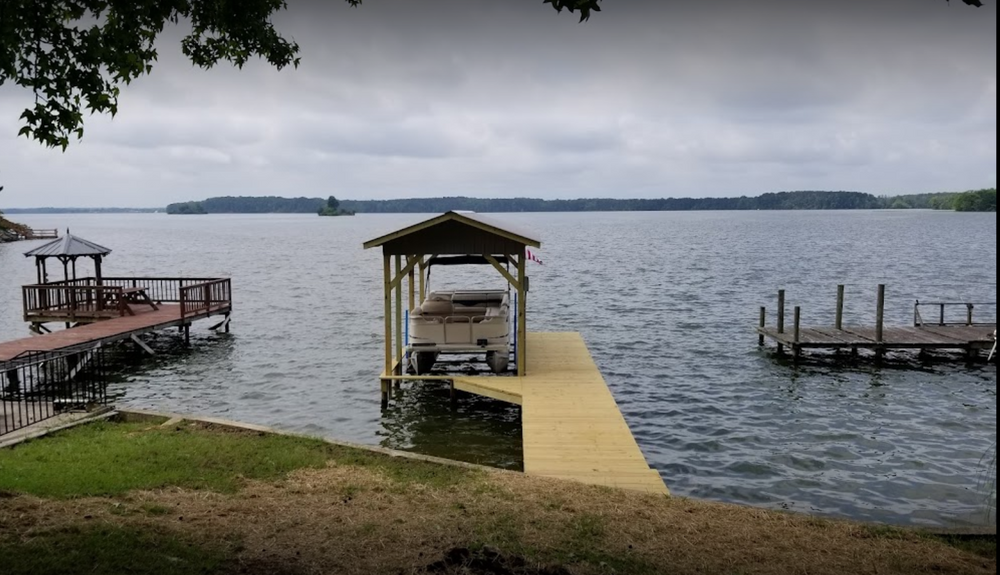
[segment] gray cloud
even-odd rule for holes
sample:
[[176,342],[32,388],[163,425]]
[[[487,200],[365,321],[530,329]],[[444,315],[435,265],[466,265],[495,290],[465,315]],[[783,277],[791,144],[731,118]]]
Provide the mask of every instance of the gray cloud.
[[302,45],[303,64],[296,70],[275,71],[262,64],[206,71],[194,68],[179,53],[177,30],[167,30],[153,74],[124,88],[118,118],[90,117],[84,141],[61,154],[15,136],[19,112],[31,102],[27,93],[6,86],[0,90],[0,182],[7,187],[0,199],[4,206],[67,205],[151,206],[221,194],[336,195],[353,198],[449,195],[572,197],[734,196],[783,189],[854,189],[884,194],[953,190],[996,184],[996,14],[993,2],[980,10],[936,0],[805,2],[668,2],[605,0],[604,10],[584,25],[533,0],[370,0],[358,10],[336,0],[319,3],[302,0],[278,17],[278,27]]

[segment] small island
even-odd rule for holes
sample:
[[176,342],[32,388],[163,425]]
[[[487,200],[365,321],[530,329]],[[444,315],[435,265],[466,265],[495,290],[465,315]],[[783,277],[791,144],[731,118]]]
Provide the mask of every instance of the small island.
[[355,215],[355,211],[346,210],[340,208],[340,202],[334,196],[330,196],[322,207],[317,212],[319,216],[351,216]]

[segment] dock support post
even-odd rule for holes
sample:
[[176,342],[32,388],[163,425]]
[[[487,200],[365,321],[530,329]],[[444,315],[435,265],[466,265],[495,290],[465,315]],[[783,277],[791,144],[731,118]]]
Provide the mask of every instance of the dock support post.
[[[384,254],[383,258],[384,286],[384,333],[385,337],[384,346],[384,375],[391,375],[392,365],[392,314],[391,297],[392,293],[391,288],[391,268],[390,255]],[[388,380],[381,378],[382,405],[386,407],[388,400]]]
[[966,325],[969,326],[973,325],[973,313],[974,305],[971,303],[967,303],[967,312]]
[[527,297],[527,286],[525,265],[526,263],[526,248],[523,248],[519,254],[517,263],[518,279],[518,298],[517,317],[518,323],[517,346],[517,368],[519,377],[523,377],[526,372],[526,358],[527,338],[526,319]]
[[882,359],[884,355],[884,350],[882,346],[883,342],[884,320],[885,288],[885,284],[879,284],[878,288],[875,335],[878,346],[876,353],[878,359]]
[[[778,292],[777,326],[778,334],[783,334],[784,332],[785,297],[785,290],[781,288]],[[777,346],[777,352],[779,355],[784,353],[784,346],[779,338]]]
[[186,324],[183,326],[184,336],[184,342],[185,346],[190,345],[190,324]]
[[419,299],[421,303],[425,300],[426,296],[425,289],[426,291],[425,280],[425,267],[424,256],[420,256],[419,265],[418,263],[419,273]]
[[758,340],[758,346],[763,346],[765,343],[765,337],[763,331],[766,325],[766,307],[761,305],[759,316],[759,327],[761,331],[759,331]]
[[[395,352],[394,361],[401,361],[403,344],[402,313],[402,279],[401,275],[402,269],[401,255],[395,255],[395,277],[398,281],[395,288]],[[400,375],[396,373],[392,375]]]
[[838,330],[842,330],[845,285],[839,284],[837,290],[837,302],[836,311],[835,328]]
[[799,344],[800,340],[800,312],[801,310],[800,306],[795,306],[793,314],[794,330],[794,334],[793,355],[796,361],[800,356],[800,348]]

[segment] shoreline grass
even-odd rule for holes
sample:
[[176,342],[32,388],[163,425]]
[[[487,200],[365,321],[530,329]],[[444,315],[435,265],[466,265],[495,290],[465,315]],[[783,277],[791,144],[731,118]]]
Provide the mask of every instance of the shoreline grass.
[[535,575],[739,573],[743,574],[826,573],[996,573],[995,540],[932,537],[915,530],[822,519],[790,513],[615,490],[510,473],[496,473],[394,457],[309,439],[249,431],[235,431],[187,421],[164,427],[155,422],[94,422],[0,451],[0,572],[8,575],[86,572],[100,575],[125,572],[170,575],[245,573],[291,575],[314,573],[479,573]]

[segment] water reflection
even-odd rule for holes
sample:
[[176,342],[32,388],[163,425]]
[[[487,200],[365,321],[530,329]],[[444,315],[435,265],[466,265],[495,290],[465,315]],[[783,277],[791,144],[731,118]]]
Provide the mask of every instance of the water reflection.
[[379,443],[384,447],[520,471],[523,465],[520,418],[520,406],[457,391],[453,402],[448,384],[440,382],[421,382],[404,385],[393,392],[388,406],[383,410]]

